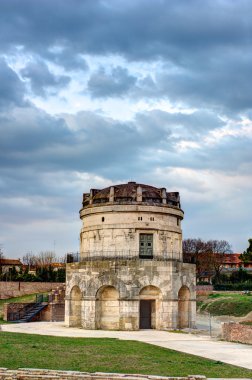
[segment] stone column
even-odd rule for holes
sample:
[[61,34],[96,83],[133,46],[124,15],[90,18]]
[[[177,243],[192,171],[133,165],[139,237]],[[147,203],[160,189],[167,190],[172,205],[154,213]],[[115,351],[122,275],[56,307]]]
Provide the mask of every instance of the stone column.
[[139,186],[137,188],[137,202],[142,202],[142,188],[143,187]]
[[165,204],[167,203],[166,192],[166,188],[161,188],[162,203]]
[[66,297],[65,300],[65,326],[70,327],[70,298]]
[[164,329],[176,329],[177,327],[177,322],[178,304],[176,300],[172,300],[166,299],[168,300],[162,300],[161,310],[162,310],[160,318],[160,324],[159,329],[163,330]]
[[96,303],[95,297],[84,297],[82,303],[82,319],[81,323],[83,328],[86,329],[92,330],[96,329],[95,315],[95,311]]
[[93,189],[90,189],[90,197],[89,204],[92,204],[93,202],[93,197],[94,193],[93,195]]
[[139,302],[138,300],[134,300],[130,299],[132,300],[120,300],[120,304],[119,309],[120,307],[120,312],[119,329],[122,330],[138,330],[139,328]]
[[109,202],[114,202],[114,187],[112,186],[110,187]]

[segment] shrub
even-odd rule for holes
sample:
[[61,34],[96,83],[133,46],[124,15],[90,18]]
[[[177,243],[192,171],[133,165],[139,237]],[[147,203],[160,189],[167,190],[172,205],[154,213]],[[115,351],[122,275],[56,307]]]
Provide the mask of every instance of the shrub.
[[252,282],[244,282],[240,283],[236,283],[234,284],[230,283],[216,284],[214,286],[214,290],[228,290],[232,291],[247,290],[252,290]]

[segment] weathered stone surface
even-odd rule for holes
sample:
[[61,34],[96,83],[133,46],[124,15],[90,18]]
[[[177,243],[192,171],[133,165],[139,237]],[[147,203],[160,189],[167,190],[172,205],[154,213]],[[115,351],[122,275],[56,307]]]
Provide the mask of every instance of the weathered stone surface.
[[80,262],[67,265],[65,322],[69,326],[78,326],[87,329],[107,329],[136,330],[147,325],[151,328],[162,329],[171,329],[181,327],[194,327],[196,310],[195,303],[195,265],[183,263],[182,254],[182,237],[181,222],[184,214],[180,207],[179,193],[167,193],[164,188],[160,189],[145,185],[139,185],[131,182],[127,184],[100,190],[91,189],[90,194],[84,194],[83,205],[80,214],[83,224],[80,235]]

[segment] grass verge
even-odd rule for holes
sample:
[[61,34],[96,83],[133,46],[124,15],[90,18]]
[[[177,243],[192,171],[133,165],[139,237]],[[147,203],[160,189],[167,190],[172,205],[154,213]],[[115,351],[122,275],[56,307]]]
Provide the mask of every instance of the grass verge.
[[252,371],[220,362],[207,359],[135,341],[122,341],[115,339],[81,338],[73,338],[33,335],[17,333],[0,332],[0,367],[6,367],[12,369],[16,369],[20,367],[41,368],[64,370],[70,370],[94,372],[99,371],[105,372],[134,373],[171,376],[185,376],[189,374],[200,374],[209,377],[235,378],[252,377]]

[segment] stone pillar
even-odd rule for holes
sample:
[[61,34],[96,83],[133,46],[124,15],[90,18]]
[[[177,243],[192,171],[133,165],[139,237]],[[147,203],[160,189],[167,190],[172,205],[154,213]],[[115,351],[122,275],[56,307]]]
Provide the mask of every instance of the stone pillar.
[[110,187],[109,202],[114,202],[114,187],[112,186]]
[[90,189],[90,197],[89,204],[92,204],[93,202],[93,197],[94,193],[93,195],[93,189]]
[[162,203],[165,204],[167,203],[167,199],[166,196],[167,198],[166,192],[166,188],[161,188]]
[[191,299],[190,302],[190,328],[196,328],[196,301],[195,299]]
[[138,330],[139,328],[139,302],[138,300],[134,300],[130,299],[132,300],[120,300],[120,310],[119,329],[122,330]]
[[139,186],[137,188],[137,202],[142,202],[142,188],[143,187]]
[[162,330],[165,329],[176,329],[177,327],[177,318],[178,312],[177,305],[177,301],[167,300],[162,300],[160,320],[160,326],[157,327]]
[[83,328],[85,329],[94,330],[96,329],[96,324],[95,317],[96,319],[95,312],[96,302],[95,297],[84,297],[82,303],[82,319],[81,323]]
[[70,298],[67,298],[66,296],[65,301],[65,326],[70,327]]

